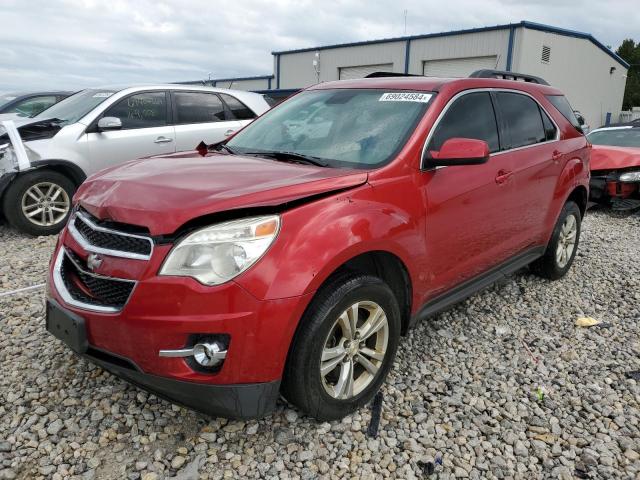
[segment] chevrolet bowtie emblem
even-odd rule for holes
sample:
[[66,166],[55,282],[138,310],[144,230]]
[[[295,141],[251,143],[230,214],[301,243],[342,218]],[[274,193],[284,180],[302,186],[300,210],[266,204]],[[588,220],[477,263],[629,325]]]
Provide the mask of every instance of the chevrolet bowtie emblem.
[[97,254],[91,253],[87,258],[87,266],[89,270],[93,271],[101,266],[103,259],[99,256]]

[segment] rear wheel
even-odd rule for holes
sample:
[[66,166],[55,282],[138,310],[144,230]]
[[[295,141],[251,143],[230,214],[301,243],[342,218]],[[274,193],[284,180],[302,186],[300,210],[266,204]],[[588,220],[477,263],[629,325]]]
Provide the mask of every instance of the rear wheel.
[[370,276],[345,276],[337,279],[321,289],[303,317],[289,354],[283,381],[283,395],[292,403],[308,414],[320,420],[329,420],[344,417],[369,401],[380,387],[393,363],[400,336],[400,311],[396,300],[390,288],[378,278]]
[[14,180],[6,191],[3,205],[3,210],[5,217],[14,228],[31,235],[48,235],[58,233],[65,224],[71,210],[71,199],[75,190],[75,185],[69,178],[57,172],[49,170],[37,170],[19,176]]
[[545,278],[553,280],[559,279],[565,275],[573,263],[578,247],[581,229],[581,212],[577,204],[572,201],[568,201],[564,206],[558,219],[549,243],[543,256],[531,264],[533,272]]

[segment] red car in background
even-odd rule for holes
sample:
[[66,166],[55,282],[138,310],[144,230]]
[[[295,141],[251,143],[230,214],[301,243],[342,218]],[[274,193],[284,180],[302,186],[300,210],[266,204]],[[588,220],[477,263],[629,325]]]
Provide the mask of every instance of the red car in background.
[[[588,196],[590,146],[568,116],[574,115],[562,93],[538,78],[522,76],[527,82],[492,78],[496,72],[484,72],[467,79],[408,78],[377,78],[322,83],[305,90],[272,109],[224,143],[190,152],[139,160],[103,171],[88,179],[74,196],[74,211],[55,248],[48,279],[47,329],[83,357],[157,394],[209,414],[230,417],[259,417],[273,410],[280,395],[317,419],[339,419],[373,398],[392,366],[399,341],[411,326],[526,265],[545,279],[559,279],[568,271],[576,254]],[[322,117],[323,129],[309,129],[304,116]]]
[[609,205],[616,210],[630,210],[640,208],[640,127],[632,126],[621,126],[594,130],[586,137],[592,145],[591,166],[590,197],[592,201],[602,204]]

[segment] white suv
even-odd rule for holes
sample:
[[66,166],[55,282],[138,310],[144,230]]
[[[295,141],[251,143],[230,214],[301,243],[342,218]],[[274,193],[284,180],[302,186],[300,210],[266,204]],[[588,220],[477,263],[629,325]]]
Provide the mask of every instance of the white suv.
[[[44,235],[59,232],[70,212],[71,198],[77,187],[90,175],[102,169],[133,159],[195,149],[202,140],[207,144],[221,142],[270,108],[262,95],[249,92],[182,85],[154,85],[125,88],[100,88],[83,90],[60,102],[33,118],[16,121],[17,131],[11,134],[11,125],[0,126],[0,194],[5,218],[17,229],[33,235]],[[175,162],[179,169],[179,158]]]

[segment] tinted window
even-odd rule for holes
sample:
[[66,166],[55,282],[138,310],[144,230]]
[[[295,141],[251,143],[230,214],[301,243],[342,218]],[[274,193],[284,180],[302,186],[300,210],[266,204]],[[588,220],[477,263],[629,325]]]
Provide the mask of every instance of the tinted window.
[[509,133],[509,137],[505,142],[504,149],[515,148],[530,145],[546,141],[546,136],[538,104],[531,98],[522,94],[499,92],[496,94],[505,125]]
[[582,132],[581,127],[577,119],[573,109],[564,95],[548,95],[547,98],[562,115],[577,129]]
[[487,141],[491,152],[499,151],[499,141],[497,123],[489,92],[479,92],[464,95],[453,103],[437,126],[428,148],[431,151],[439,151],[445,141],[451,138],[467,138]]
[[123,129],[132,129],[156,127],[167,125],[167,109],[166,96],[165,92],[147,92],[129,96],[123,99],[111,107],[104,113],[103,117],[115,117],[121,120]]
[[545,111],[540,108],[540,112],[543,120],[543,126],[545,131],[546,141],[555,140],[556,136],[557,129]]
[[226,94],[221,94],[221,95],[232,113],[235,119],[242,120],[255,118],[256,114],[245,105],[236,98]]
[[183,124],[206,123],[222,121],[226,119],[223,105],[219,97],[215,94],[194,92],[173,92],[176,106],[176,124]]

